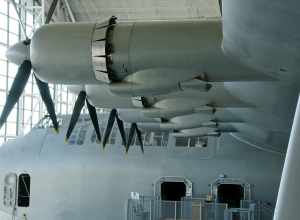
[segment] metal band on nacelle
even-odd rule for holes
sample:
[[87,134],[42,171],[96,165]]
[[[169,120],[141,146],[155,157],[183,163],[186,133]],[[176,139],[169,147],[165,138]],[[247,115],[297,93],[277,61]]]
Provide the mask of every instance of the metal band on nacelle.
[[110,66],[112,63],[111,55],[112,51],[112,45],[110,39],[111,33],[113,30],[114,26],[116,23],[116,17],[111,17],[108,21],[100,24],[96,24],[95,27],[93,35],[92,44],[92,61],[96,79],[103,82],[108,83],[109,83],[114,80]]

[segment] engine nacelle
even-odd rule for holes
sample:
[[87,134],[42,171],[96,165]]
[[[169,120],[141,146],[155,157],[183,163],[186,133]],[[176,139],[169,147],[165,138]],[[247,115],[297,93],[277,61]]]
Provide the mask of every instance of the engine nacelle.
[[[145,90],[148,94],[147,87],[149,82],[144,80],[145,76],[152,72],[148,77],[161,82],[162,86],[169,85],[174,88],[179,83],[197,77],[205,72],[205,63],[213,58],[216,51],[221,54],[220,48],[222,37],[221,20],[186,21],[176,22],[124,22],[116,23],[114,16],[106,22],[98,24],[92,23],[81,23],[71,24],[67,23],[44,25],[35,32],[30,44],[30,58],[35,72],[42,80],[53,83],[74,84],[94,84],[123,82],[130,76],[136,74],[143,75],[141,88],[134,88],[137,92]],[[135,83],[139,76],[134,76],[130,83]],[[149,87],[152,92],[157,90]],[[166,90],[173,89],[166,86]]]

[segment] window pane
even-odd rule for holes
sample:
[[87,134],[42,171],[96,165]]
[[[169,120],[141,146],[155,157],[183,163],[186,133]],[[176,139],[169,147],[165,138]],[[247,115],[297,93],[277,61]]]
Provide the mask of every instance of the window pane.
[[9,77],[14,78],[18,70],[18,66],[17,65],[13,63],[9,63],[8,68],[8,73]]
[[39,90],[34,80],[33,89],[33,95],[39,95]]
[[6,61],[6,53],[7,47],[4,46],[0,44],[0,59],[5,59]]
[[30,13],[26,13],[26,24],[30,26],[33,26],[33,15]]
[[71,105],[68,105],[68,112],[66,113],[71,114],[73,110],[73,105],[69,104]]
[[62,94],[61,99],[62,102],[65,103],[67,102],[67,93],[65,92],[60,93]]
[[26,26],[26,35],[29,36],[31,35],[32,31],[32,27],[28,26]]
[[[0,74],[0,90],[6,90],[6,77],[5,76],[1,76]],[[4,101],[2,98],[0,99],[3,104],[4,102]]]
[[25,96],[24,103],[24,109],[28,110],[32,110],[31,109],[32,100],[30,96]]
[[39,119],[39,112],[33,112],[32,115],[32,124],[34,125],[38,123]]
[[4,30],[0,29],[0,43],[7,44],[7,32]]
[[32,95],[32,83],[31,83],[28,81],[25,87],[25,94],[28,95]]
[[7,119],[8,122],[12,122],[16,123],[17,113],[16,107],[14,107],[10,113]]
[[197,137],[193,137],[189,138],[189,147],[195,147],[196,143]]
[[[7,30],[7,16],[2,14],[0,14],[0,28],[3,29]],[[1,5],[0,7],[1,9]]]
[[66,106],[67,105],[63,104],[61,106],[61,114],[66,114],[67,112]]
[[24,135],[30,132],[31,128],[31,124],[25,124],[24,126],[23,133]]
[[6,14],[7,14],[7,4],[8,4],[6,0],[0,0],[0,12]]
[[9,123],[8,121],[7,126],[7,135],[10,136],[16,136],[16,123]]
[[[1,136],[5,136],[5,127],[6,127],[4,124],[0,130],[0,134]],[[2,113],[2,106],[0,109]]]
[[10,89],[14,79],[9,77],[8,80],[8,85],[7,86],[10,91]]
[[[4,106],[4,104],[6,101],[6,92],[2,91],[0,91],[0,96],[1,104],[0,102],[1,106]],[[2,113],[2,108],[1,111]]]
[[29,124],[31,123],[31,118],[32,112],[28,110],[24,110],[24,123]]
[[18,206],[23,207],[27,207],[29,206],[30,194],[30,178],[29,174],[21,174],[20,176],[19,174],[18,187]]
[[9,44],[10,46],[15,44],[19,42],[19,37],[17,35],[13,34],[10,33],[9,36]]
[[9,21],[9,32],[11,32],[17,34],[19,33],[19,22],[17,20],[13,19],[10,18]]
[[6,76],[7,72],[7,62],[3,60],[0,60],[0,75]]
[[14,8],[12,4],[9,4],[9,16],[13,18],[17,19],[18,17]]
[[33,106],[32,104],[33,107],[33,110],[38,111],[39,109],[39,101],[37,97],[33,97],[32,100],[33,104],[32,102]]
[[188,138],[184,137],[176,137],[176,142],[175,143],[176,147],[184,147],[188,146]]

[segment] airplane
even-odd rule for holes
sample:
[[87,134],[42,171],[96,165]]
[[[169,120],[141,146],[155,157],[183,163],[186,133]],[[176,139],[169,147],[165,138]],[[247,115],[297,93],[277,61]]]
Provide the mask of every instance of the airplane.
[[[269,192],[256,191],[258,200],[266,200],[275,203],[283,161],[280,156],[284,155],[290,134],[299,91],[298,74],[298,31],[292,27],[292,21],[298,18],[296,1],[291,0],[292,5],[284,5],[275,0],[265,14],[262,7],[267,1],[230,1],[224,0],[221,5],[223,14],[220,18],[177,21],[120,21],[114,16],[102,23],[77,23],[49,24],[57,3],[54,0],[45,24],[36,31],[31,39],[27,39],[9,48],[7,52],[7,58],[20,66],[0,119],[0,126],[4,123],[14,105],[20,97],[32,69],[54,128],[58,132],[59,125],[47,83],[60,83],[70,85],[70,90],[79,95],[69,122],[69,128],[64,121],[57,137],[46,129],[39,132],[46,133],[46,162],[56,161],[56,156],[70,159],[69,164],[65,164],[66,170],[72,164],[82,171],[74,178],[75,186],[70,192],[67,171],[52,175],[51,184],[55,177],[65,180],[57,186],[57,191],[70,193],[69,198],[61,201],[50,198],[46,208],[36,195],[32,199],[42,213],[24,209],[31,219],[45,218],[68,219],[122,219],[122,212],[113,212],[113,204],[120,210],[131,189],[136,189],[144,194],[153,194],[148,183],[162,171],[162,176],[173,175],[185,176],[186,169],[176,167],[182,162],[190,172],[195,164],[187,162],[189,158],[200,166],[203,162],[178,151],[172,149],[164,154],[145,148],[142,132],[161,130],[168,131],[173,138],[198,139],[203,147],[210,148],[209,140],[221,139],[225,141],[220,148],[234,143],[233,152],[223,154],[234,158],[235,165],[240,167],[239,176],[246,178],[246,172],[256,188],[264,184],[268,187]],[[122,141],[118,143],[125,146],[125,152],[130,152],[128,161],[124,162],[119,155],[122,151],[113,149],[109,157],[95,155],[95,160],[85,164],[86,160],[96,153],[95,149],[88,150],[78,157],[77,165],[67,156],[68,150],[58,140],[62,139],[62,132],[66,133],[66,141],[70,141],[85,102],[88,108],[96,139],[105,147],[113,130],[113,124],[116,119]],[[203,177],[207,185],[212,173],[216,176],[221,173],[222,159],[212,162],[208,160],[201,165],[206,168]],[[39,135],[34,131],[29,135],[20,139],[20,145],[15,150],[16,155],[24,150],[21,139],[31,138],[28,143],[34,143],[29,158],[36,157],[37,149],[43,150],[43,142],[35,143],[33,138]],[[100,129],[96,108],[111,108],[106,129]],[[109,171],[101,170],[102,177],[95,171],[118,161],[124,164],[124,174],[117,170],[122,166],[116,166]],[[135,133],[143,154],[137,156],[133,150],[128,148],[133,144]],[[130,183],[117,191],[113,186],[123,175]],[[162,161],[169,156],[178,158],[170,164],[178,169],[167,169]],[[41,196],[43,190],[50,192],[56,189],[46,184],[35,192]],[[49,168],[48,163],[43,164],[43,155],[39,154],[37,161],[45,168]],[[13,144],[8,143],[3,152],[13,152]],[[97,186],[102,178],[104,191],[97,192]],[[196,173],[190,176],[198,185],[200,180]],[[239,145],[253,147],[257,149],[236,149]],[[194,194],[198,196],[205,190],[201,186]],[[88,183],[83,183],[84,176],[93,179]],[[79,151],[72,148],[68,153],[76,155]],[[54,150],[50,148],[52,138],[56,142]],[[263,184],[256,175],[265,176]],[[145,169],[154,176],[145,177]],[[95,213],[97,205],[101,207],[101,213]],[[126,132],[126,123],[131,123],[130,130]],[[224,149],[217,149],[221,159]],[[14,185],[18,182],[18,175],[14,175]],[[13,216],[17,205],[11,205]],[[72,191],[78,189],[72,201]],[[28,161],[21,161],[21,169]],[[207,168],[217,166],[215,172]],[[48,213],[56,209],[58,214]],[[202,153],[195,151],[193,157]],[[89,166],[89,170],[84,170],[83,166]],[[244,162],[250,163],[250,167],[245,166]],[[226,168],[233,170],[232,164]],[[15,168],[14,173],[22,172]],[[83,195],[89,189],[88,196]],[[146,161],[152,165],[145,166]],[[295,210],[287,209],[293,214]],[[241,161],[235,161],[239,156]],[[141,180],[135,180],[141,175]],[[101,198],[100,204],[95,204]],[[265,170],[258,167],[265,166]]]

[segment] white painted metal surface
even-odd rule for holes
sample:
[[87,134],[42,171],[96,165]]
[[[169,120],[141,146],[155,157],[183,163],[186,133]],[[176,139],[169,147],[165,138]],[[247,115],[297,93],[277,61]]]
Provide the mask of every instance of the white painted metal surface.
[[[63,124],[58,135],[50,129],[35,129],[26,136],[6,144],[0,148],[0,180],[3,180],[5,175],[10,172],[18,174],[25,172],[31,174],[31,188],[30,207],[17,207],[17,217],[22,217],[25,213],[28,220],[79,220],[83,219],[92,220],[125,219],[124,205],[131,191],[150,195],[154,192],[152,182],[163,176],[184,176],[193,182],[193,195],[199,195],[208,191],[208,185],[215,177],[224,172],[230,177],[237,177],[245,179],[255,185],[254,199],[274,202],[279,181],[282,159],[276,155],[265,153],[241,144],[228,136],[221,137],[220,141],[221,145],[216,146],[214,141],[209,143],[207,148],[195,148],[175,147],[174,140],[170,139],[167,147],[145,146],[145,155],[141,154],[139,148],[135,146],[131,147],[128,155],[126,158],[119,135],[115,140],[115,144],[107,146],[105,152],[100,149],[100,145],[92,141],[93,128],[89,120],[81,120],[77,125],[74,132],[75,142],[70,137],[70,144],[64,144],[64,136],[69,120],[63,120]],[[0,200],[0,211],[11,214],[4,206]],[[3,198],[3,181],[0,181],[0,198]],[[85,137],[81,143],[82,135],[78,135],[86,128]],[[106,121],[101,115],[99,119]]]
[[299,146],[300,140],[299,134],[300,130],[300,97],[298,103],[296,110],[289,143],[284,166],[282,174],[280,186],[278,194],[277,202],[274,216],[274,220],[295,219],[299,218],[299,209],[298,205],[300,202],[300,192],[299,188],[300,176],[299,170],[300,164],[299,156],[300,158],[300,150]]

